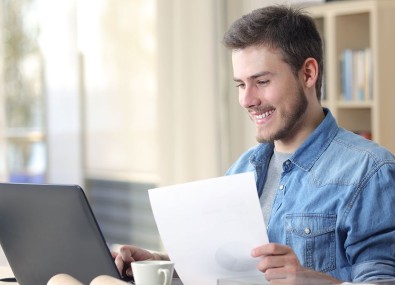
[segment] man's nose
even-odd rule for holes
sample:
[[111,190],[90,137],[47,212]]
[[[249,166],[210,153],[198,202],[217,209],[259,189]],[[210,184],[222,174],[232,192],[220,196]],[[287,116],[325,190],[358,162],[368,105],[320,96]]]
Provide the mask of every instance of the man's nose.
[[259,95],[256,89],[252,86],[246,86],[246,88],[242,90],[239,91],[239,103],[242,107],[246,108],[250,108],[256,106],[260,104],[260,100]]

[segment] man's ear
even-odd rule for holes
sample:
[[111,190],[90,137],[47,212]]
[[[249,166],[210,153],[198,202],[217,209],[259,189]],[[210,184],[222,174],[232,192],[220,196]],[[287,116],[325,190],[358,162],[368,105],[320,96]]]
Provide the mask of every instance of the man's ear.
[[313,58],[307,58],[304,63],[302,67],[301,72],[303,83],[305,87],[309,88],[314,86],[317,80],[319,71],[318,69],[318,65],[317,61]]

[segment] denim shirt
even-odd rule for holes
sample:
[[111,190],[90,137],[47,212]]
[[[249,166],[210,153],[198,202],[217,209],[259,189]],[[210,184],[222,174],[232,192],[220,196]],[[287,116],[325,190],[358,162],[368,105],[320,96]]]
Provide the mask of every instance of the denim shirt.
[[[285,244],[292,248],[303,266],[326,273],[343,281],[363,281],[395,277],[395,157],[386,149],[353,133],[340,128],[329,110],[324,109],[325,118],[315,130],[283,165],[283,169],[267,227],[270,242]],[[227,174],[232,174],[251,171],[255,172],[257,189],[260,197],[266,178],[267,169],[275,145],[268,143],[262,143],[248,150],[232,165]]]

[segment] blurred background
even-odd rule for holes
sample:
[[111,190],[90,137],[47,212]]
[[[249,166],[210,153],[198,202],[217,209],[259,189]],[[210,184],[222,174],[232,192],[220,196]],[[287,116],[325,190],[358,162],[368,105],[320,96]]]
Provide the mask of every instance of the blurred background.
[[187,0],[0,0],[0,159],[0,179],[4,182],[79,184],[84,188],[108,244],[132,244],[156,250],[162,248],[149,204],[147,190],[151,188],[223,175],[232,162],[247,148],[255,144],[254,130],[247,117],[238,105],[237,91],[233,84],[229,52],[221,44],[223,34],[233,20],[255,8],[274,3],[287,3],[291,1]]

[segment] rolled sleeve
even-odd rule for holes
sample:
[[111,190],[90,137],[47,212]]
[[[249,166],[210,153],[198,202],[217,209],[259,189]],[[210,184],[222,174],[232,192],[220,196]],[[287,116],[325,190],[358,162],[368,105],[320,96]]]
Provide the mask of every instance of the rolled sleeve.
[[357,282],[382,279],[390,279],[395,278],[395,217],[392,211],[395,204],[395,168],[394,164],[383,164],[368,181],[359,194],[359,197],[353,201],[352,209],[349,218],[349,226],[347,253],[349,261],[352,266],[351,277],[353,282]]
[[352,267],[352,278],[354,282],[362,282],[375,280],[386,279],[390,279],[395,278],[395,262],[391,261],[370,261],[361,263]]

